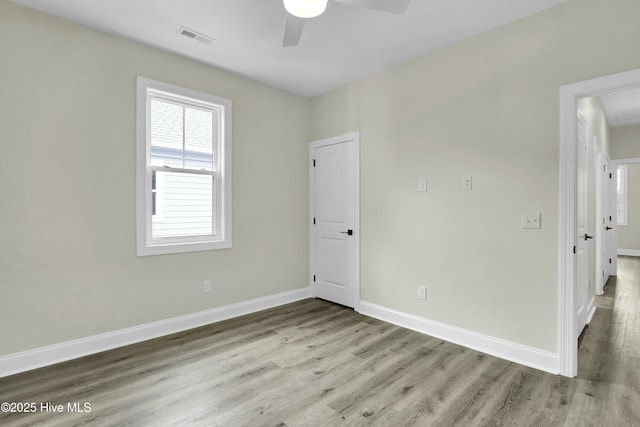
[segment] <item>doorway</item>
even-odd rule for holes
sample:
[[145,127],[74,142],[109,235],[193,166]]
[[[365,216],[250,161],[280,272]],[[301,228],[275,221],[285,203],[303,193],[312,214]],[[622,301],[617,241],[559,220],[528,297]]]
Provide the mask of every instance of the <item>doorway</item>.
[[560,90],[560,194],[559,213],[560,219],[559,242],[559,329],[558,338],[559,374],[574,378],[577,374],[577,343],[575,332],[580,322],[577,315],[578,286],[581,286],[576,255],[576,250],[580,236],[578,230],[578,212],[581,201],[577,184],[578,180],[578,145],[577,141],[578,117],[577,113],[578,99],[591,96],[598,96],[617,90],[640,87],[640,69],[563,86]]
[[344,135],[312,142],[309,149],[310,165],[310,267],[312,294],[317,297],[358,310],[360,298],[359,273],[360,260],[359,249],[360,232],[359,213],[359,132]]

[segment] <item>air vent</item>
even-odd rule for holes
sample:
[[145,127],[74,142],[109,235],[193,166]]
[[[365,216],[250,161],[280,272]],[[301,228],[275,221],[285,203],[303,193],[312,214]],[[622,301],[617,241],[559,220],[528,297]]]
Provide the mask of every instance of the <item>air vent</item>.
[[189,38],[193,39],[205,44],[211,44],[214,40],[214,39],[205,35],[192,30],[185,27],[180,27],[177,33]]

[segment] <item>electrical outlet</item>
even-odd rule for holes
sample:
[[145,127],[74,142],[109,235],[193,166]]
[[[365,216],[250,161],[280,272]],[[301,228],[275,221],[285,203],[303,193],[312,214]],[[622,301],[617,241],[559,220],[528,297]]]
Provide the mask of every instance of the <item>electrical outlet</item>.
[[463,179],[463,189],[467,190],[471,190],[472,188],[472,176],[464,176]]
[[206,293],[210,293],[212,289],[211,280],[204,280],[203,285],[203,292]]
[[427,294],[426,287],[424,286],[418,286],[418,299],[425,300],[426,300]]

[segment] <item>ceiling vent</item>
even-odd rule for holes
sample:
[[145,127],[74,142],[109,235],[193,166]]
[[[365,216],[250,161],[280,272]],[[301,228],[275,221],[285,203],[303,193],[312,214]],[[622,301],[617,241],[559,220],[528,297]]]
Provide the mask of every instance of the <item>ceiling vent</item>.
[[182,35],[191,39],[193,39],[205,44],[210,44],[215,40],[212,38],[185,27],[180,27],[177,33]]

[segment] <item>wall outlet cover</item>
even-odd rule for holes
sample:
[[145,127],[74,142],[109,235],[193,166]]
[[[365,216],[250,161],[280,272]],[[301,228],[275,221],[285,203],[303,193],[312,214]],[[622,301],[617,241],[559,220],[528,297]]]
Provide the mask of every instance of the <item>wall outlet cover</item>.
[[467,190],[471,190],[472,188],[472,176],[464,176],[463,179],[463,189]]

